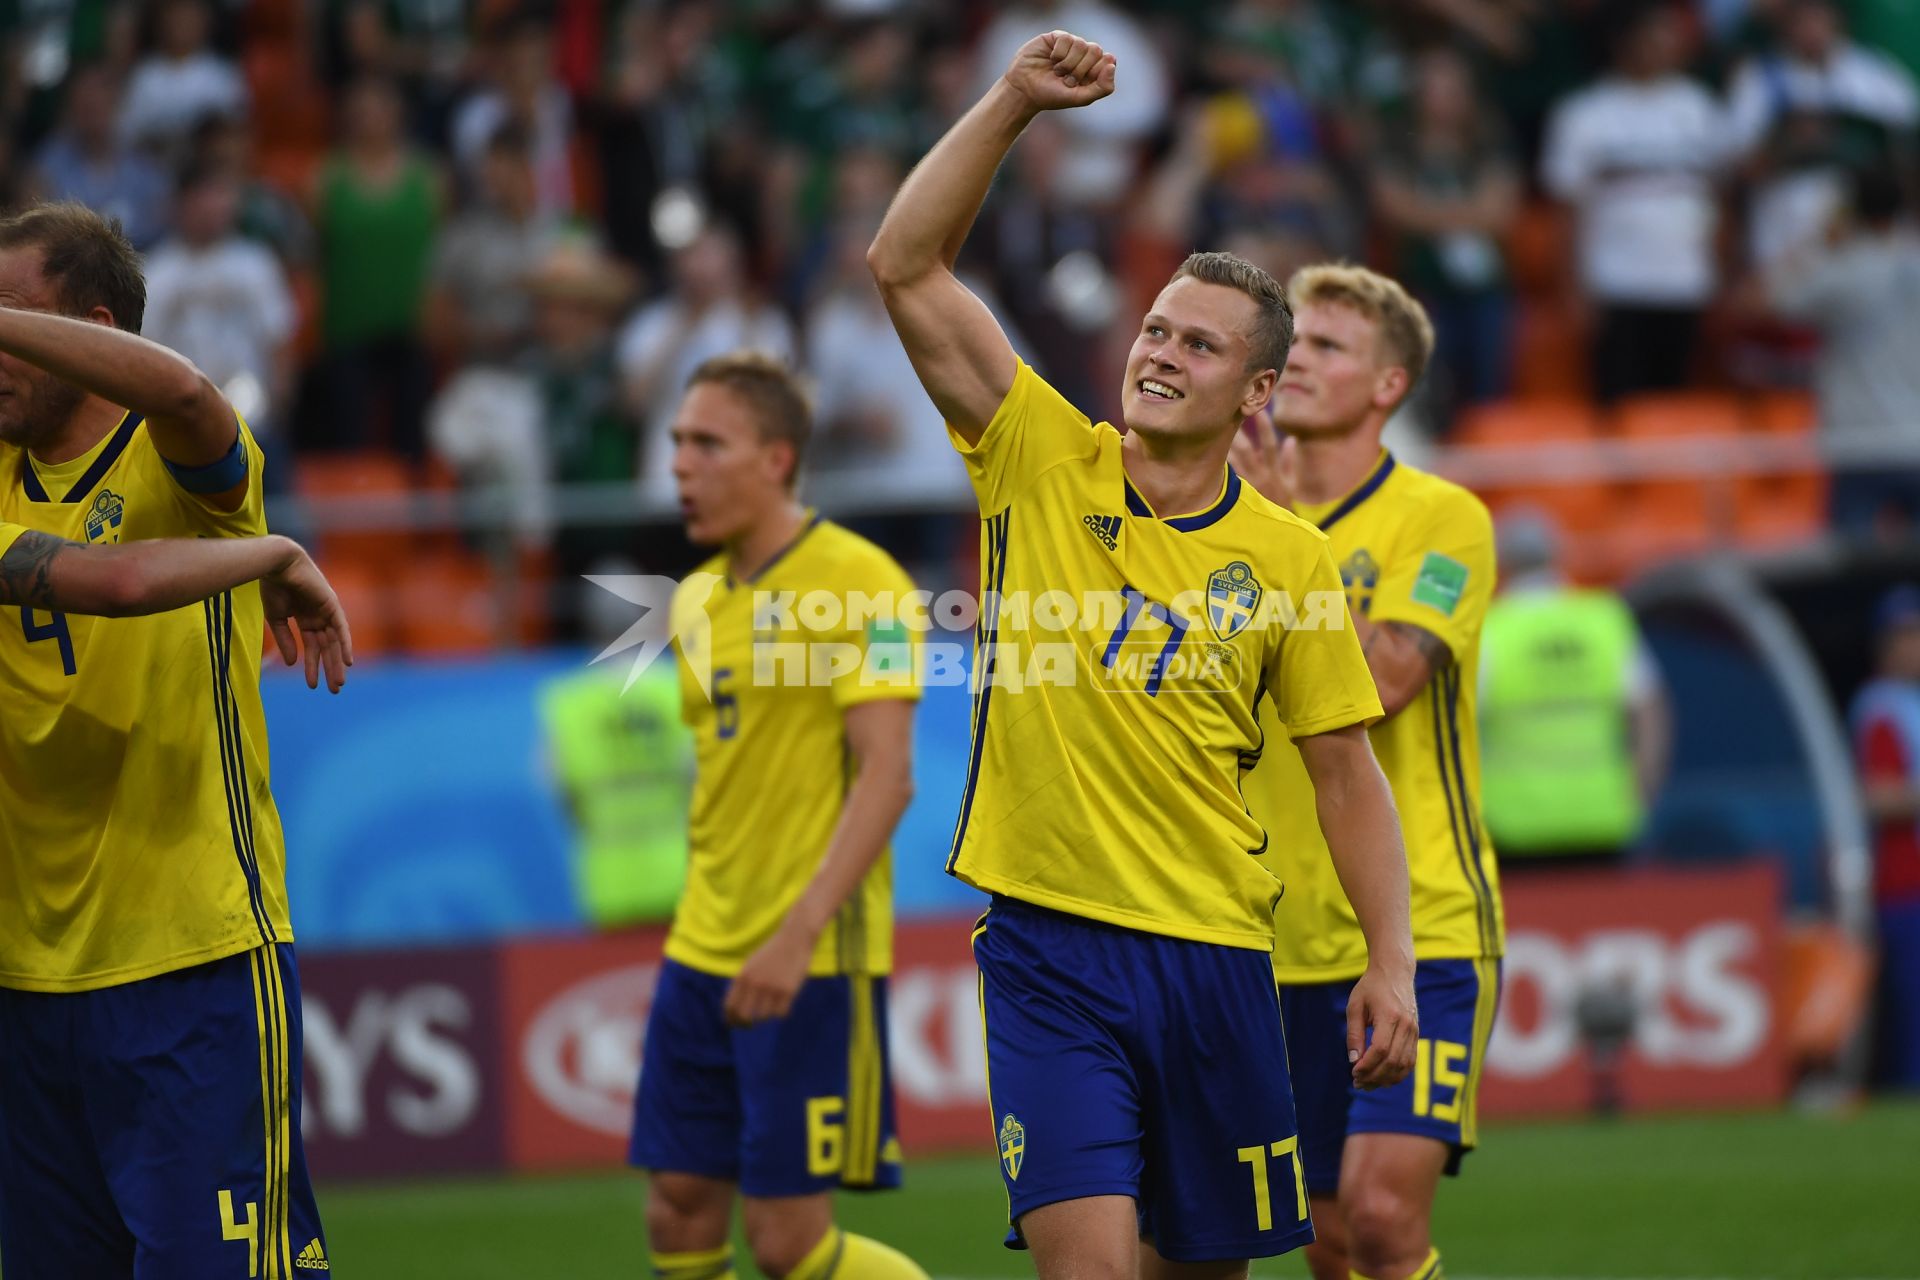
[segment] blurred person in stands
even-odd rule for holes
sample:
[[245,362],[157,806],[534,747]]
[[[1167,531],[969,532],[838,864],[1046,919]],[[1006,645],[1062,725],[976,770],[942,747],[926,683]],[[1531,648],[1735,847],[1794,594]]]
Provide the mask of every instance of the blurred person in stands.
[[1715,239],[1720,215],[1720,176],[1729,157],[1723,111],[1708,89],[1686,75],[1687,41],[1684,10],[1669,0],[1655,0],[1630,10],[1616,29],[1612,71],[1599,81],[1561,101],[1550,119],[1541,161],[1543,185],[1577,213],[1577,275],[1593,314],[1592,352],[1594,389],[1604,403],[1635,392],[1677,389],[1689,380],[1703,312],[1717,286]]
[[478,193],[440,235],[435,252],[426,302],[424,334],[444,368],[457,369],[471,363],[505,364],[524,351],[532,338],[533,304],[526,284],[555,238],[555,220],[540,213],[535,188],[531,139],[523,125],[504,120],[489,141]]
[[1389,419],[1416,387],[1435,349],[1431,321],[1399,283],[1364,268],[1321,263],[1296,271],[1285,288],[1295,312],[1295,340],[1270,405],[1236,435],[1230,460],[1249,484],[1325,535],[1339,572],[1352,625],[1385,714],[1365,731],[1392,793],[1407,853],[1420,1036],[1413,1075],[1386,1088],[1367,1089],[1352,1074],[1351,1004],[1369,964],[1368,938],[1335,861],[1305,753],[1291,747],[1296,730],[1269,704],[1257,717],[1266,748],[1240,782],[1249,812],[1266,832],[1260,860],[1286,890],[1273,909],[1274,962],[1300,1129],[1299,1148],[1316,1240],[1307,1246],[1307,1263],[1317,1279],[1430,1280],[1443,1274],[1431,1219],[1442,1176],[1457,1175],[1478,1141],[1478,1094],[1498,996],[1506,925],[1493,849],[1480,832],[1476,678],[1495,573],[1494,531],[1485,505],[1468,490],[1400,461],[1381,441]]
[[1014,0],[1001,6],[975,46],[973,83],[976,95],[998,80],[1013,57],[1035,32],[1061,28],[1098,43],[1126,68],[1126,76],[1112,96],[1054,122],[1064,133],[1045,187],[1035,192],[1061,205],[1100,208],[1113,205],[1127,195],[1146,141],[1164,125],[1174,107],[1173,87],[1163,50],[1136,18],[1104,0]]
[[[239,186],[227,173],[203,164],[190,166],[180,179],[175,200],[175,233],[147,258],[147,308],[143,334],[190,359],[216,384],[253,429],[271,463],[274,459],[294,376],[295,306],[284,271],[271,250],[238,234]],[[270,467],[263,479],[281,482],[284,468]]]
[[511,120],[525,130],[530,140],[537,204],[543,215],[566,217],[575,211],[575,195],[571,153],[573,118],[571,99],[556,72],[551,20],[532,7],[513,11],[499,21],[483,49],[480,63],[485,75],[485,84],[458,107],[452,120],[451,147],[464,184],[479,184],[489,141],[501,123]]
[[1370,184],[1374,213],[1398,240],[1396,258],[1405,281],[1431,315],[1436,335],[1435,365],[1427,379],[1442,422],[1450,421],[1457,408],[1505,396],[1511,380],[1512,302],[1503,245],[1517,217],[1523,186],[1515,157],[1497,117],[1479,101],[1471,69],[1463,57],[1450,49],[1434,48],[1416,60],[1409,130],[1388,132],[1373,161]]
[[1878,604],[1874,620],[1876,650],[1875,675],[1854,698],[1850,718],[1867,813],[1873,825],[1882,996],[1879,1041],[1893,1084],[1905,1088],[1920,1088],[1920,587],[1905,584],[1889,592]]
[[261,178],[254,157],[254,136],[246,117],[210,116],[194,131],[187,162],[220,172],[237,185],[239,201],[235,224],[241,235],[270,247],[289,271],[311,269],[315,252],[313,228],[298,200],[282,188]]
[[1640,840],[1672,754],[1672,713],[1657,666],[1627,603],[1607,588],[1576,588],[1561,575],[1559,532],[1545,514],[1519,511],[1499,522],[1501,592],[1488,612],[1483,634],[1480,679],[1480,729],[1486,822],[1504,867],[1615,863]]
[[1817,244],[1846,205],[1848,172],[1910,162],[1920,117],[1920,94],[1911,73],[1891,58],[1847,39],[1839,7],[1829,0],[1788,0],[1778,15],[1778,44],[1749,58],[1736,72],[1729,91],[1728,127],[1739,154],[1746,158],[1754,185],[1748,228],[1750,257],[1763,268],[1774,266],[1785,254]]
[[670,292],[640,308],[617,335],[616,360],[628,411],[644,424],[641,442],[641,489],[645,496],[662,502],[672,496],[672,449],[666,438],[674,393],[704,361],[734,350],[759,350],[787,362],[796,356],[797,344],[792,325],[782,311],[758,297],[749,282],[741,242],[732,229],[711,223],[672,257]]
[[[917,639],[898,611],[915,584],[880,548],[802,508],[794,492],[812,416],[796,378],[778,360],[745,352],[699,365],[671,417],[672,468],[689,539],[718,552],[675,590],[670,609],[684,718],[695,736],[696,779],[688,820],[691,861],[644,1036],[629,1159],[648,1172],[646,1218],[652,1274],[660,1280],[732,1280],[731,1220],[738,1199],[753,1260],[763,1274],[788,1280],[926,1280],[926,1273],[900,1252],[834,1225],[833,1190],[897,1188],[901,1180],[886,1035],[893,934],[889,840],[912,792],[913,720],[919,693]],[[765,599],[828,596],[848,607],[830,628],[774,628],[780,642],[765,647]],[[769,662],[762,647],[799,651],[799,662]],[[880,604],[866,622],[851,608],[855,596]]]
[[618,20],[614,49],[601,95],[582,104],[582,122],[597,151],[603,218],[611,250],[640,268],[645,278],[656,282],[664,277],[667,257],[654,221],[662,213],[685,207],[702,184],[709,143],[724,118],[739,108],[740,85],[723,71],[727,65],[714,54],[711,12],[698,5],[678,4],[662,15],[644,5],[629,6]]
[[133,68],[120,109],[119,126],[122,141],[173,160],[181,156],[193,128],[210,114],[235,115],[245,111],[248,101],[246,83],[234,63],[211,48],[212,11],[207,0],[163,0],[155,15],[156,47]]
[[[449,380],[428,410],[428,431],[436,453],[454,466],[468,488],[496,487],[510,496],[511,532],[522,549],[544,548],[553,538],[554,511],[550,484],[630,483],[635,473],[639,421],[626,410],[612,356],[614,322],[633,290],[626,269],[586,237],[556,238],[528,275],[517,283],[531,303],[531,345],[512,362],[472,363]],[[556,544],[567,572],[582,572],[592,560],[624,549],[626,531],[602,525],[563,529]]]
[[[1815,370],[1821,435],[1830,450],[1833,475],[1830,505],[1834,526],[1849,535],[1895,542],[1910,538],[1920,519],[1920,359],[1916,359],[1915,335],[1920,332],[1920,234],[1909,217],[1898,176],[1883,167],[1854,175],[1851,216],[1828,242],[1784,257],[1764,278],[1765,300],[1777,314],[1813,327],[1823,339]],[[1907,450],[1899,457],[1875,456],[1891,448]]]
[[37,197],[52,201],[75,201],[120,221],[131,243],[144,253],[166,233],[169,188],[166,171],[150,157],[122,142],[117,123],[120,99],[120,87],[111,69],[99,64],[80,67],[71,76],[60,127],[36,155],[29,185]]
[[323,19],[328,24],[328,83],[339,88],[367,75],[398,82],[410,109],[415,132],[430,148],[445,149],[452,110],[471,61],[470,29],[477,6],[472,0],[434,0],[430,3],[411,3],[406,0],[348,0],[324,6]]
[[313,216],[320,247],[323,355],[320,391],[328,410],[323,425],[302,443],[317,449],[362,448],[378,444],[414,458],[420,453],[420,422],[431,391],[431,371],[418,331],[431,255],[445,204],[443,182],[434,162],[406,141],[400,96],[391,82],[364,78],[349,89],[341,105],[342,143],[321,167],[313,197]]
[[1110,218],[1066,195],[1057,178],[1077,140],[1062,121],[1043,115],[1031,124],[991,191],[963,250],[962,265],[983,277],[1017,327],[1031,339],[1036,368],[1074,404],[1098,402],[1093,356],[1117,303],[1105,264],[1115,258]]
[[[631,644],[632,610],[620,594],[580,579],[583,631],[591,652],[616,657],[547,680],[538,692],[548,769],[566,808],[575,835],[574,886],[584,917],[602,930],[671,919],[687,879],[686,818],[694,775],[694,740],[681,720],[679,677],[674,664],[656,662],[635,676],[617,656]],[[616,558],[591,565],[592,577],[621,578],[640,573],[637,564]],[[655,610],[640,621],[658,629],[646,638],[669,642],[667,611]]]

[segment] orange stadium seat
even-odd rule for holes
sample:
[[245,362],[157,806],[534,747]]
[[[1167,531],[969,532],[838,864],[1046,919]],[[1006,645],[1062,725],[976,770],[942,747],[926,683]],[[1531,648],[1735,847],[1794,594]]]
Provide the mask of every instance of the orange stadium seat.
[[401,565],[396,585],[399,640],[409,653],[437,656],[482,655],[498,647],[506,633],[500,617],[501,596],[486,561],[472,553],[439,551],[410,557]]
[[[379,450],[337,454],[305,454],[296,459],[293,489],[312,506],[323,508],[328,499],[347,497],[397,497],[414,491],[413,469],[403,458]],[[361,555],[378,558],[404,554],[412,539],[404,530],[371,530],[322,533],[318,546],[331,555]]]
[[1549,442],[1589,440],[1595,436],[1597,419],[1593,407],[1585,401],[1573,397],[1522,397],[1483,404],[1464,410],[1454,430],[1454,441],[1468,445],[1510,445]]
[[1772,391],[1755,396],[1749,403],[1748,427],[1770,435],[1810,435],[1817,427],[1817,408],[1813,397],[1809,393],[1794,391]]
[[[346,613],[353,643],[356,662],[390,652],[394,645],[391,597],[384,567],[378,563],[355,557],[329,556],[319,560]],[[269,652],[274,650],[269,638]]]
[[1617,405],[1612,418],[1613,429],[1620,436],[1631,439],[1666,439],[1706,435],[1736,435],[1743,429],[1746,419],[1740,400],[1735,395],[1711,391],[1688,391],[1634,396],[1623,400]]
[[1569,280],[1573,248],[1571,223],[1565,208],[1550,202],[1532,202],[1521,210],[1506,241],[1509,272],[1517,292],[1523,295],[1549,295],[1561,293]]
[[1564,296],[1521,297],[1517,306],[1514,359],[1514,393],[1523,397],[1557,396],[1564,397],[1586,397],[1590,392],[1590,361],[1583,329]]

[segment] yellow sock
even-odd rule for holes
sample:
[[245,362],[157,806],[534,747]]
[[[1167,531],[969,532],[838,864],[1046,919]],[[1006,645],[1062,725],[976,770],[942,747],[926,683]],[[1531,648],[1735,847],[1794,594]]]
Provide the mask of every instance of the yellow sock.
[[836,1228],[832,1229],[787,1276],[785,1280],[928,1280],[927,1273],[905,1255],[882,1243]]
[[[1432,1247],[1418,1269],[1407,1280],[1445,1280],[1437,1247]],[[1369,1278],[1357,1271],[1349,1271],[1350,1280],[1369,1280]]]
[[656,1280],[736,1280],[731,1248],[729,1244],[713,1250],[679,1253],[649,1253],[649,1261]]

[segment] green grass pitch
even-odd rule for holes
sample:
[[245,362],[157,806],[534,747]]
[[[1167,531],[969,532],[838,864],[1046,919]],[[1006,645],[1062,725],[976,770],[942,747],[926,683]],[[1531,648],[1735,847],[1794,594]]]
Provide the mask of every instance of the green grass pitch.
[[[1762,1114],[1490,1127],[1461,1179],[1443,1184],[1435,1230],[1451,1276],[1553,1280],[1769,1277],[1775,1280],[1920,1277],[1920,1102],[1879,1103],[1852,1115]],[[412,1280],[441,1276],[473,1280],[636,1280],[646,1275],[638,1176],[598,1175],[321,1188],[333,1267],[356,1280]],[[995,1235],[1006,1204],[990,1155],[911,1162],[906,1191],[840,1198],[842,1223],[901,1247],[937,1276],[989,1280],[1032,1275],[1024,1256],[1002,1250]],[[1304,1277],[1296,1256],[1255,1265],[1257,1277]]]

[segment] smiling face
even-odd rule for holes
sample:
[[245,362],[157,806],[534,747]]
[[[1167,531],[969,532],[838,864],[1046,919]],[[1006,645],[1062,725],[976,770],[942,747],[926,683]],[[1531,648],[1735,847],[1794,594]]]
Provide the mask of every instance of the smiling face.
[[791,443],[765,436],[747,399],[719,383],[701,382],[688,388],[669,431],[673,447],[672,471],[678,488],[681,512],[689,539],[700,546],[718,546],[738,540],[765,514],[784,502],[796,458]]
[[1295,313],[1295,341],[1274,393],[1274,420],[1281,429],[1296,436],[1326,436],[1350,434],[1376,413],[1382,420],[1404,396],[1409,383],[1406,370],[1393,362],[1384,345],[1378,324],[1353,306],[1335,302],[1312,302],[1299,305]]
[[1249,338],[1259,311],[1253,299],[1235,289],[1181,276],[1164,288],[1143,320],[1129,354],[1122,393],[1123,417],[1129,431],[1151,438],[1206,438],[1228,435],[1267,401],[1275,371],[1248,367],[1253,363]]
[[[0,442],[31,449],[44,446],[59,434],[85,400],[85,391],[11,355],[0,353]],[[59,314],[60,310],[58,291],[42,272],[43,251],[37,247],[0,248],[0,306]]]

